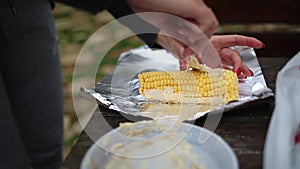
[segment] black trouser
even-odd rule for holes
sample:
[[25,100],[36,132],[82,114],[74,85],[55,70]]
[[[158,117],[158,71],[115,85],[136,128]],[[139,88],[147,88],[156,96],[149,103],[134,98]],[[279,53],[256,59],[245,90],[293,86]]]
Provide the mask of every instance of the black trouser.
[[1,25],[0,32],[0,115],[0,169],[22,169],[31,168],[54,169],[60,167],[62,158],[62,133],[63,99],[61,70],[55,28],[50,3],[45,0],[1,0],[0,5],[0,21]]

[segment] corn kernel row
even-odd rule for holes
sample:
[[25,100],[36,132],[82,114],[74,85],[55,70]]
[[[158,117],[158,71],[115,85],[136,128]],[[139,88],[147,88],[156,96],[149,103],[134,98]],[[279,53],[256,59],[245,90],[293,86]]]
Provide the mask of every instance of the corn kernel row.
[[138,75],[140,82],[140,93],[144,96],[145,91],[152,90],[159,90],[163,91],[168,88],[172,88],[174,94],[181,94],[185,97],[191,98],[214,97],[221,97],[225,98],[227,102],[238,99],[239,97],[238,92],[237,79],[236,75],[232,72],[227,70],[221,71],[224,73],[217,75],[211,74],[207,72],[194,70],[190,71],[180,71],[158,72],[145,72]]

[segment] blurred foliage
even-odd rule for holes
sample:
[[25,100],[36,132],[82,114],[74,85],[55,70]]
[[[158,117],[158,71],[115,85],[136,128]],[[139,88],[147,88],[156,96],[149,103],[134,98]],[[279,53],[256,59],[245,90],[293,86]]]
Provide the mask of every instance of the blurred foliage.
[[[64,157],[66,156],[76,141],[82,129],[78,121],[76,113],[75,114],[72,98],[71,88],[72,84],[74,66],[78,55],[83,46],[90,36],[102,26],[111,21],[113,18],[110,14],[105,11],[96,15],[92,15],[92,14],[69,7],[61,4],[57,4],[53,12],[56,24],[57,33],[60,41],[59,45],[60,49],[62,66],[63,70],[64,100],[64,144]],[[136,37],[131,37],[121,41],[112,48],[103,59],[100,65],[97,73],[97,77],[96,81],[98,81],[104,76],[112,70],[117,62],[118,58],[121,53],[144,44]]]
[[111,71],[114,66],[111,65],[116,65],[118,59],[120,54],[131,49],[136,48],[140,46],[144,45],[144,43],[136,37],[130,37],[128,38],[123,40],[118,43],[111,49],[109,51],[107,54],[100,63],[98,73],[97,71],[96,81],[98,81],[104,76]]

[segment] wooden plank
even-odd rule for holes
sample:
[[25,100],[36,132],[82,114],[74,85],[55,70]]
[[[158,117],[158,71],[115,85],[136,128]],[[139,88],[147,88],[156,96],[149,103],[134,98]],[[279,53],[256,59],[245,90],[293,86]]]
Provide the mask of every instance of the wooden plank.
[[269,88],[275,93],[276,92],[275,88],[276,82],[276,78],[278,73],[286,64],[289,60],[289,58],[283,58],[277,57],[279,58],[267,57],[259,57],[258,60],[262,69],[262,72],[267,83]]
[[275,0],[277,1],[271,0],[217,0],[219,1],[213,0],[206,0],[206,4],[213,10],[220,22],[224,23],[237,22],[247,23],[252,22],[283,22],[296,23],[300,23],[300,11],[299,13],[300,5],[300,0]]
[[[218,127],[215,132],[221,136],[233,149],[238,158],[239,164],[240,169],[255,169],[262,168],[263,151],[264,147],[265,137],[273,108],[273,99],[269,98],[264,102],[258,102],[250,107],[235,110],[224,113]],[[196,121],[196,124],[201,126],[206,121],[203,118]]]
[[111,110],[101,106],[100,105],[98,110],[97,108],[86,126],[84,130],[80,135],[75,145],[73,146],[71,151],[64,161],[63,166],[62,164],[62,169],[79,169],[83,158],[85,154],[92,145],[94,142],[96,140],[111,130],[117,127],[118,127],[119,123],[124,122],[129,122],[129,120],[120,115],[118,112]]

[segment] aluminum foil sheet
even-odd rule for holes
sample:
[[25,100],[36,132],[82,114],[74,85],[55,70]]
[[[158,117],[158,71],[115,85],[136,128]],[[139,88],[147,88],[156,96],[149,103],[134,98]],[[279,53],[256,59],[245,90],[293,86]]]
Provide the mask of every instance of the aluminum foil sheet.
[[151,71],[170,71],[179,69],[178,60],[170,53],[163,49],[155,50],[151,49],[146,46],[143,46],[124,53],[120,56],[116,68],[97,83],[94,89],[86,89],[82,87],[81,92],[85,93],[85,96],[90,96],[98,101],[98,103],[108,108],[119,112],[136,116],[142,116],[157,120],[158,119],[169,119],[194,120],[209,113],[218,112],[225,112],[236,108],[253,101],[262,99],[275,95],[267,86],[260,66],[254,51],[252,48],[237,46],[231,48],[239,52],[245,64],[254,72],[254,76],[246,79],[240,79],[238,84],[240,97],[239,101],[231,102],[225,105],[211,104],[191,104],[187,103],[183,104],[168,104],[160,102],[147,101],[139,92],[139,83],[138,74],[142,72]]

